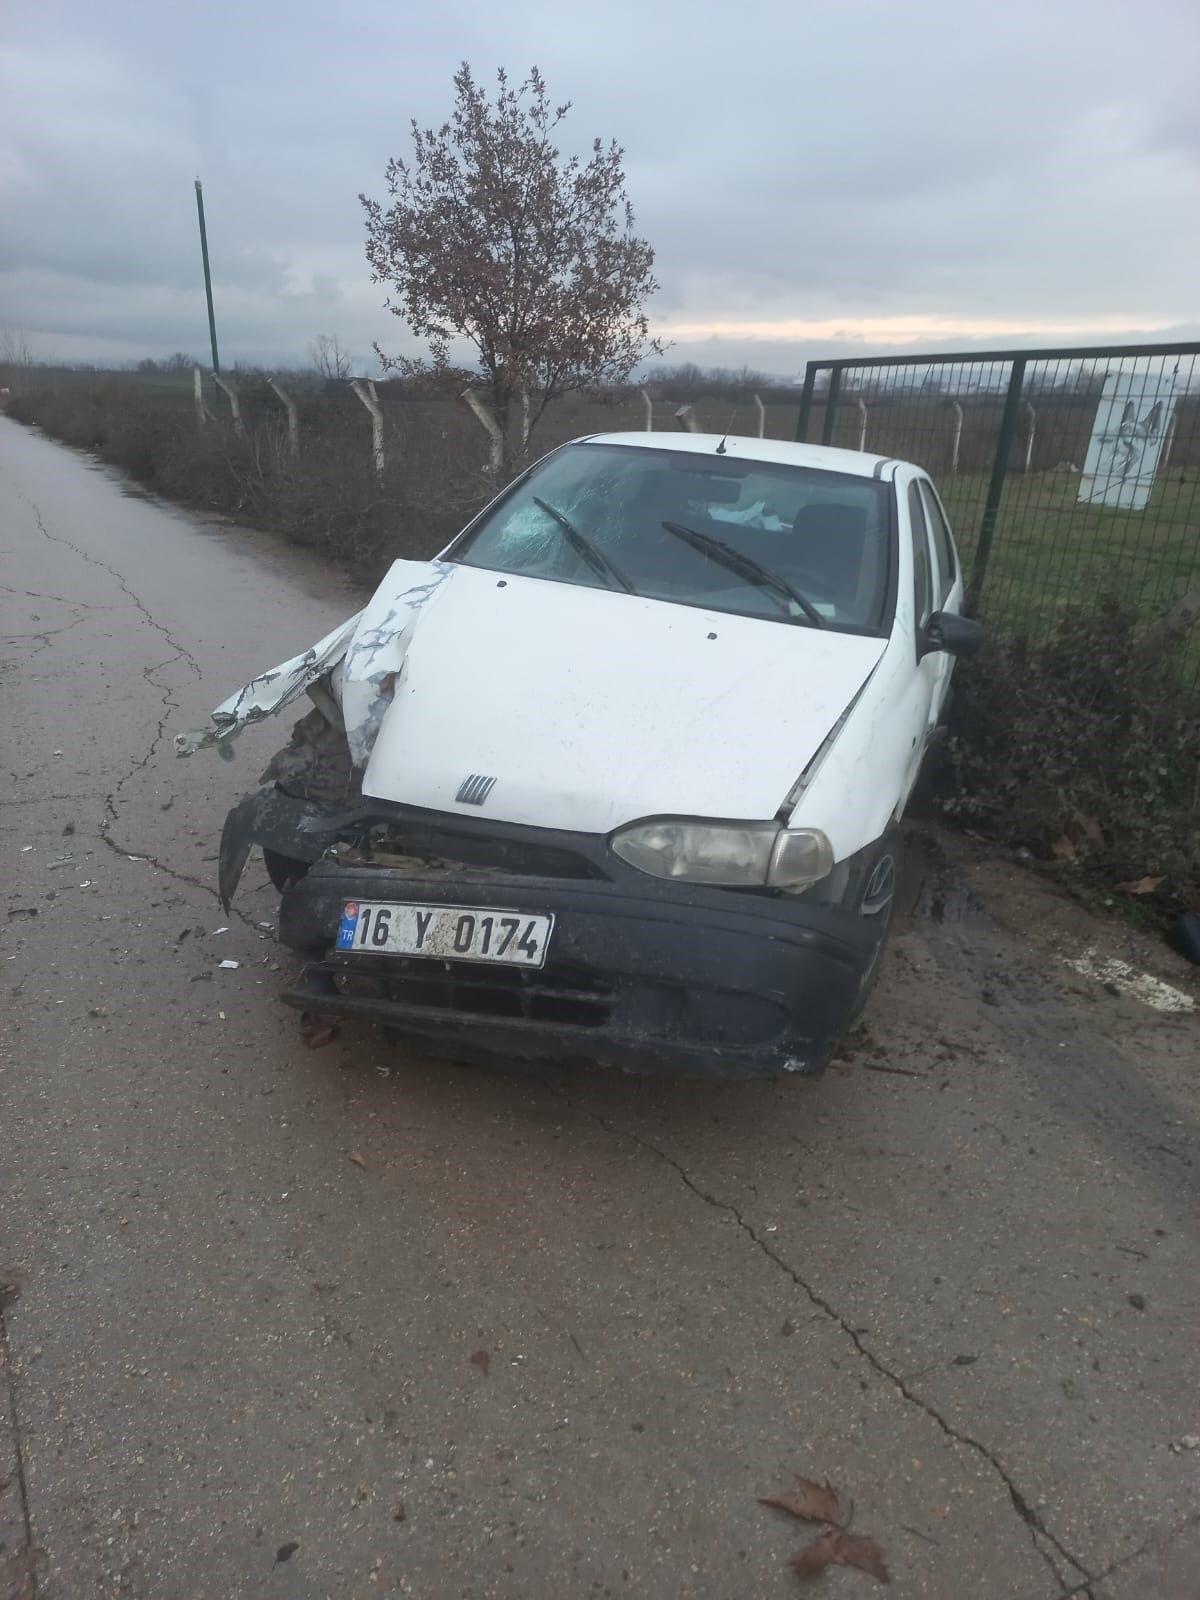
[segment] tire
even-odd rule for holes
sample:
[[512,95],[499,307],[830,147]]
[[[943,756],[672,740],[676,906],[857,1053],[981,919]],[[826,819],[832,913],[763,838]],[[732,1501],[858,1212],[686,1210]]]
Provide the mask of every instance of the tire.
[[856,888],[853,908],[859,916],[877,923],[878,934],[874,950],[861,979],[853,1014],[856,1018],[861,1012],[874,985],[893,917],[902,864],[902,849],[899,831],[893,828],[884,837],[864,868]]
[[271,884],[281,893],[302,879],[309,869],[307,863],[287,856],[264,846],[261,851]]

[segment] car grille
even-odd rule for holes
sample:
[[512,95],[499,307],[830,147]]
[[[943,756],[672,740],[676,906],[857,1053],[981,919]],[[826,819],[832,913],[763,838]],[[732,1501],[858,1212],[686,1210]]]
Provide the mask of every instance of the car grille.
[[383,1000],[404,1006],[446,1011],[462,1015],[525,1020],[586,1028],[602,1027],[613,1013],[612,987],[580,974],[531,971],[481,964],[386,958],[386,963],[377,965],[368,957],[354,957],[346,965],[334,964],[328,969],[338,992],[349,997]]
[[479,868],[512,875],[574,880],[601,879],[605,876],[598,864],[585,853],[524,836],[514,829],[508,835],[475,827],[456,830],[436,825],[379,821],[366,828],[357,846],[358,859],[369,865],[374,855],[385,865],[389,857],[398,856],[447,867]]

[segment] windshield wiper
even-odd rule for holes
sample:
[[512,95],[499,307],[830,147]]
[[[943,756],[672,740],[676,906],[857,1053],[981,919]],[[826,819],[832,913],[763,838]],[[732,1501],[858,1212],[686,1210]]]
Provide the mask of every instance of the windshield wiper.
[[561,511],[535,495],[531,497],[534,503],[548,515],[560,526],[572,547],[590,569],[606,580],[608,587],[618,586],[627,593],[636,594],[634,586],[622,572],[583,534],[579,531]]
[[761,565],[751,557],[712,537],[671,520],[663,520],[661,525],[666,530],[759,588],[799,607],[813,625],[822,629],[825,625],[824,620],[814,605],[783,578]]

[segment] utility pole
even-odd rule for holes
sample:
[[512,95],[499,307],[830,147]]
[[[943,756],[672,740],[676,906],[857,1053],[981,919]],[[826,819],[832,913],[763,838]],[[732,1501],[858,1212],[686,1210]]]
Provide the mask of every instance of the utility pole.
[[220,372],[214,311],[201,179],[196,178],[195,187],[206,294],[213,370],[214,374]]

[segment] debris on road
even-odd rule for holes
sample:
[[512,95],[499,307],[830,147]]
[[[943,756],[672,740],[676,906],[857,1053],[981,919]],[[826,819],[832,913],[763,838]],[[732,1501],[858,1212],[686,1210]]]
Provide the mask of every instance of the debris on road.
[[300,1018],[300,1033],[302,1041],[310,1049],[322,1048],[330,1043],[338,1036],[339,1025],[312,1012],[303,1011]]
[[832,1564],[857,1568],[885,1584],[891,1583],[882,1547],[872,1538],[850,1533],[848,1526],[853,1508],[844,1518],[838,1491],[826,1480],[823,1484],[801,1477],[795,1490],[774,1497],[759,1497],[759,1504],[784,1511],[802,1520],[827,1524],[826,1530],[790,1558],[789,1563],[799,1577],[817,1576]]
[[831,1530],[821,1535],[790,1558],[790,1564],[799,1577],[815,1576],[831,1565],[842,1565],[857,1568],[885,1584],[890,1583],[890,1577],[882,1550],[876,1541],[866,1536],[853,1535],[841,1530]]
[[354,1164],[362,1170],[366,1170],[367,1164],[365,1158],[358,1152],[351,1152],[348,1159]]
[[760,1504],[779,1509],[801,1519],[838,1525],[842,1522],[842,1513],[838,1494],[828,1480],[822,1485],[802,1477],[796,1490],[776,1497],[759,1497]]
[[221,961],[218,965],[220,969],[231,970],[237,970],[240,964],[237,960],[226,959]]
[[490,1370],[490,1355],[488,1351],[482,1349],[473,1353],[469,1359],[471,1364],[476,1366],[484,1377],[488,1377]]
[[1116,958],[1103,958],[1094,947],[1086,950],[1079,957],[1066,957],[1066,964],[1081,975],[1105,985],[1111,984],[1121,993],[1164,1013],[1189,1013],[1195,1011],[1195,1003],[1191,996],[1145,973],[1140,973],[1128,963]]
[[279,1547],[272,1565],[272,1571],[275,1566],[288,1562],[300,1547],[299,1541],[288,1541]]

